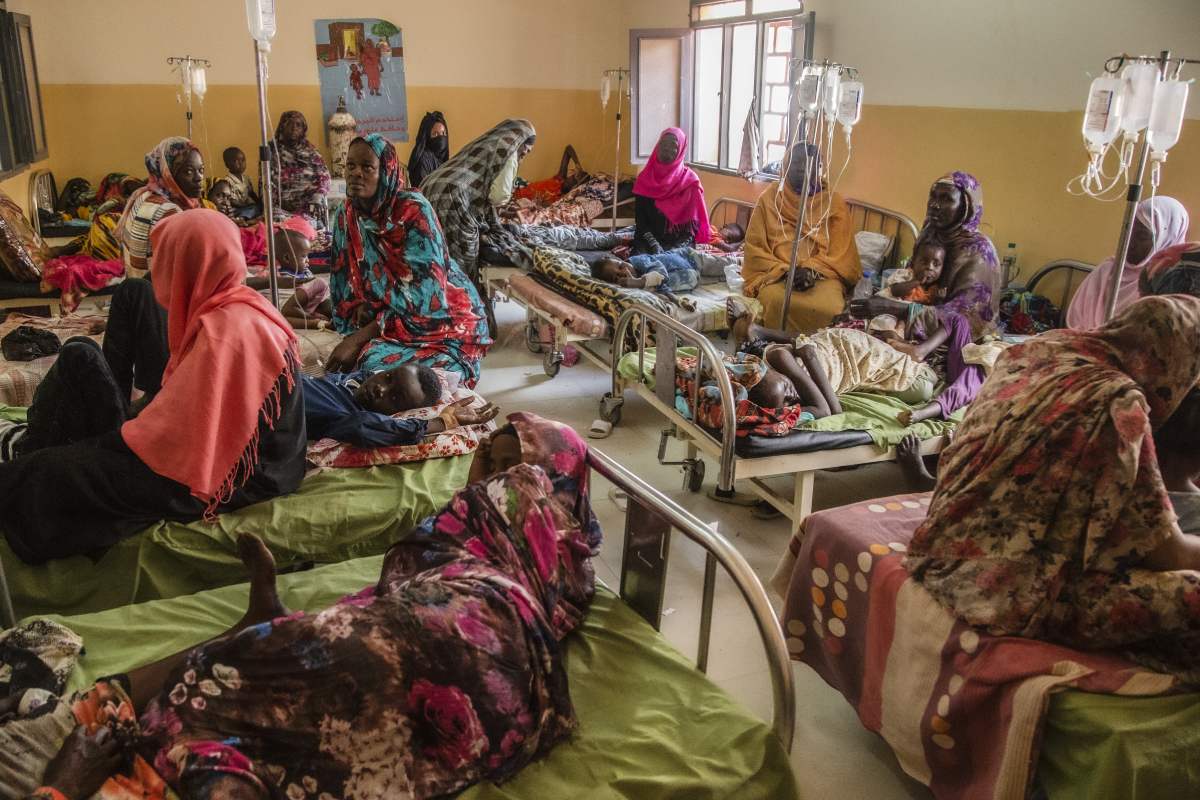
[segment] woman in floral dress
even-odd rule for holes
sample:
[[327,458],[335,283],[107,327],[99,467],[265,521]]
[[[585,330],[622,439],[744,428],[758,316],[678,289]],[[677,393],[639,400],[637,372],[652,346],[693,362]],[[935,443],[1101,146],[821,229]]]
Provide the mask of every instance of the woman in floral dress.
[[913,536],[906,565],[913,577],[961,619],[995,634],[1039,638],[1085,649],[1120,649],[1148,666],[1200,683],[1200,572],[1200,539],[1181,534],[1158,466],[1152,432],[1168,420],[1200,378],[1200,299],[1175,295],[1141,299],[1105,326],[1089,332],[1054,331],[1012,348],[1000,359],[944,454],[928,518]]
[[347,337],[333,350],[326,368],[330,371],[378,371],[412,362],[459,373],[468,387],[478,380],[481,361],[491,342],[480,295],[451,256],[442,228],[428,201],[419,193],[404,190],[398,158],[392,144],[376,133],[352,141],[347,156],[347,201],[333,231],[332,271],[330,279],[334,328]]

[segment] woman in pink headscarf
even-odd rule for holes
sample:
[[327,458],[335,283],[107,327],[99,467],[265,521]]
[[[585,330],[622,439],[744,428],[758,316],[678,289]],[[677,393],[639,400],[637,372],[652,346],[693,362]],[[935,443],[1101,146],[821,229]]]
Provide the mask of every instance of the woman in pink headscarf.
[[[1139,298],[1139,277],[1144,268],[1162,251],[1176,246],[1185,241],[1189,225],[1189,214],[1180,202],[1171,197],[1157,196],[1142,201],[1137,207],[1135,221],[1131,234],[1126,264],[1121,277],[1114,314],[1118,314]],[[1088,330],[1102,326],[1107,320],[1107,295],[1115,270],[1115,258],[1111,257],[1101,263],[1080,285],[1069,305],[1066,319],[1069,328]]]
[[672,126],[662,133],[649,161],[639,175],[634,185],[636,234],[633,251],[638,254],[657,253],[710,241],[711,236],[703,190],[698,174],[684,163],[687,151],[687,136],[681,129]]

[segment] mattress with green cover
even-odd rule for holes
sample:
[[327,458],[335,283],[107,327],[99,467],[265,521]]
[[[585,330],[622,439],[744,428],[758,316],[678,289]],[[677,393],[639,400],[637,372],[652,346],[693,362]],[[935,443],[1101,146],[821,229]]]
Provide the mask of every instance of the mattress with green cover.
[[[565,658],[580,728],[574,737],[503,785],[480,784],[460,795],[465,800],[545,800],[551,798],[666,800],[782,800],[798,796],[786,752],[765,723],[736,704],[613,594],[601,588],[580,631],[568,637]],[[100,676],[125,672],[215,636],[236,622],[245,611],[247,586],[239,585],[58,620],[84,637],[85,653],[71,678],[70,689],[85,688]],[[382,559],[376,555],[279,577],[281,599],[291,609],[318,610],[377,581]]]
[[18,618],[35,613],[79,614],[155,599],[174,597],[246,580],[245,571],[236,553],[236,536],[243,531],[260,535],[274,553],[281,570],[304,562],[332,563],[383,552],[422,519],[440,509],[466,481],[472,456],[454,456],[412,463],[369,468],[326,469],[308,475],[297,493],[221,515],[213,525],[200,520],[189,524],[160,522],[118,543],[95,558],[81,555],[34,566],[21,562],[1,537],[0,552]]

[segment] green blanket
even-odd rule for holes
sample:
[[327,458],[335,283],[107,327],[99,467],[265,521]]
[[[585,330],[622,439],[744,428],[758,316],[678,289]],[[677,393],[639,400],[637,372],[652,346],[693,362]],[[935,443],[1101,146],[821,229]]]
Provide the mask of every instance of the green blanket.
[[[797,430],[834,432],[847,431],[866,431],[878,448],[887,449],[896,445],[909,433],[914,433],[921,439],[928,439],[951,432],[964,415],[966,408],[960,409],[952,414],[949,420],[931,420],[906,427],[897,422],[898,414],[913,407],[890,395],[865,392],[851,392],[838,396],[843,408],[843,413],[799,424]],[[618,374],[627,381],[638,381],[638,353],[631,352],[622,357],[618,365]],[[654,389],[655,348],[645,348],[643,359],[643,381],[649,388]],[[697,350],[693,347],[681,347],[676,351],[680,355],[696,356]]]
[[1051,800],[1148,800],[1195,797],[1200,786],[1200,694],[1191,694],[1156,697],[1126,697],[1069,691],[1053,694],[1044,729],[1037,777]]
[[381,553],[425,517],[440,509],[465,482],[472,456],[455,456],[416,463],[359,469],[327,469],[308,476],[297,493],[219,516],[218,523],[158,523],[113,546],[95,561],[83,555],[32,566],[21,562],[1,538],[0,553],[18,617],[36,613],[84,613],[160,598],[174,597],[245,580],[245,572],[235,550],[236,535],[244,531],[258,534],[269,545],[281,569],[306,562],[329,563]]
[[[501,787],[483,783],[460,795],[465,800],[545,800],[563,798],[662,800],[776,800],[798,796],[787,756],[767,725],[737,705],[670,646],[621,601],[602,588],[580,630],[568,638],[565,652],[572,696],[581,724],[575,737]],[[59,620],[84,637],[86,652],[71,680],[71,689],[87,687],[99,676],[124,672],[194,645],[227,629],[244,613],[247,592],[244,584],[171,599]],[[377,581],[382,558],[374,556],[280,577],[281,596],[289,608],[315,610]]]
[[27,419],[27,407],[9,406],[0,404],[0,419],[3,419],[16,422],[25,422]]

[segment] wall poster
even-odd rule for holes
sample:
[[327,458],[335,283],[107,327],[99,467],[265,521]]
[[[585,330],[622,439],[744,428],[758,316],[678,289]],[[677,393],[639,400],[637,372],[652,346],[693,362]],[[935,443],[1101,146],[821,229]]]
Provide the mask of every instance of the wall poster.
[[326,126],[338,107],[339,98],[344,98],[347,109],[357,122],[357,134],[379,133],[394,141],[408,141],[408,129],[403,42],[401,29],[386,19],[315,19],[316,50],[324,121]]

